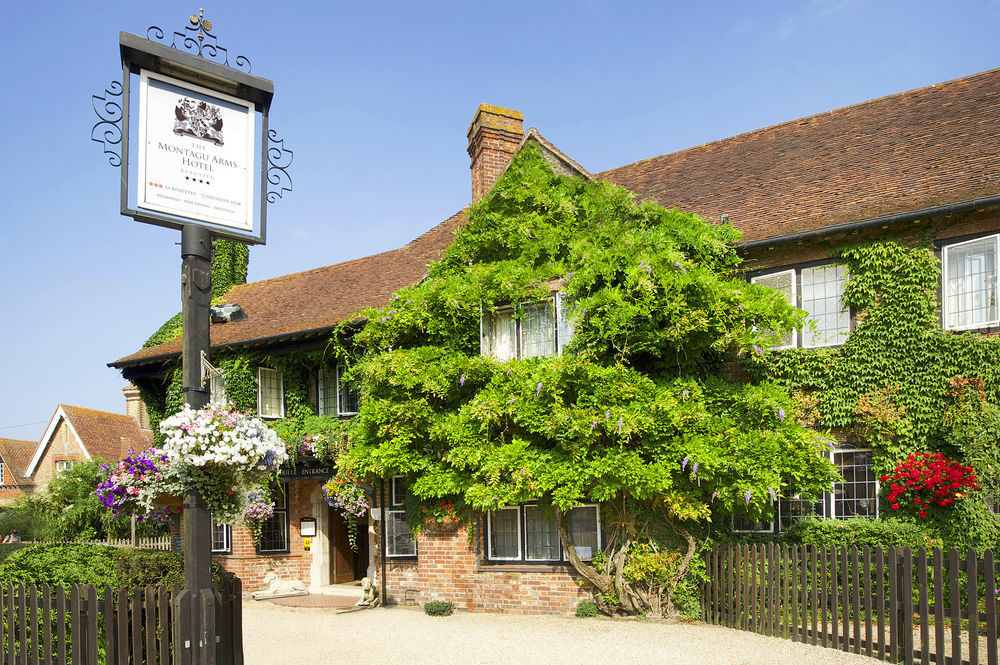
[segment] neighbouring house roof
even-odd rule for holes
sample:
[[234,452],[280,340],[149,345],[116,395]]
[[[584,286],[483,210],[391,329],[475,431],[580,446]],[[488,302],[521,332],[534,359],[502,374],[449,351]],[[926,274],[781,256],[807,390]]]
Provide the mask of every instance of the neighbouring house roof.
[[33,476],[61,423],[65,422],[71,434],[82,449],[87,459],[117,460],[127,455],[130,450],[138,452],[149,448],[153,442],[153,431],[141,429],[137,420],[131,416],[60,404],[52,417],[40,442],[34,445],[33,454],[25,472],[26,476]]
[[744,243],[847,223],[942,206],[1000,194],[1000,68],[986,72],[810,116],[597,173],[595,178],[608,180],[635,192],[641,199],[694,212],[713,221],[728,213],[730,222],[743,232]]
[[[395,291],[418,282],[425,277],[428,263],[440,258],[445,248],[452,243],[455,230],[466,221],[465,213],[460,211],[401,248],[337,264],[236,286],[223,296],[223,301],[238,303],[247,316],[242,321],[210,326],[211,349],[263,341],[278,341],[284,336],[295,337],[327,335],[333,327],[348,320],[363,308],[384,306]],[[111,363],[113,367],[125,368],[179,356],[181,352],[181,337],[169,342],[144,349]]]
[[16,484],[21,487],[32,485],[30,480],[26,478],[26,469],[37,446],[37,442],[0,438],[0,456],[13,476],[13,483],[6,476],[3,484],[8,485]]

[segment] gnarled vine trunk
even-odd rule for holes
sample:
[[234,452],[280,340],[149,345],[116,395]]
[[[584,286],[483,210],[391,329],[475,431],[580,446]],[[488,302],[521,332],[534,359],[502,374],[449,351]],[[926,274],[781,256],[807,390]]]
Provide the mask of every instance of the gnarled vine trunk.
[[674,618],[677,614],[673,601],[674,592],[687,573],[697,549],[696,541],[691,533],[661,511],[657,515],[685,545],[685,550],[676,569],[664,579],[654,582],[631,579],[626,569],[630,562],[630,552],[636,545],[644,545],[658,555],[659,547],[649,531],[659,529],[650,517],[627,512],[626,502],[605,504],[605,513],[613,516],[606,522],[612,526],[603,554],[597,565],[580,559],[573,546],[565,512],[556,509],[556,518],[560,540],[571,564],[578,573],[593,586],[594,598],[599,608],[606,614],[640,615],[652,618]]

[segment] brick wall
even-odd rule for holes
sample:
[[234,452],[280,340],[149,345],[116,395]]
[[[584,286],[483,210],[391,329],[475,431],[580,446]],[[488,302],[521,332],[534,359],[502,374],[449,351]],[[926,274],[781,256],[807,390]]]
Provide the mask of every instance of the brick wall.
[[37,489],[43,489],[56,475],[56,461],[73,460],[79,462],[85,461],[86,457],[82,448],[77,442],[64,418],[58,424],[32,478]]
[[[580,601],[591,597],[590,586],[569,566],[498,566],[482,563],[478,543],[482,542],[478,526],[470,543],[466,524],[452,522],[440,524],[430,519],[417,538],[417,560],[391,560],[387,562],[387,591],[390,602],[423,604],[433,600],[449,601],[462,610],[524,614],[573,614]],[[381,561],[377,569],[376,584],[380,589]]]
[[312,551],[305,551],[304,542],[300,534],[299,521],[301,517],[312,515],[311,494],[319,480],[295,480],[288,483],[289,552],[282,554],[257,554],[252,533],[243,526],[234,526],[232,530],[232,554],[214,556],[228,570],[242,579],[245,591],[249,592],[264,588],[264,576],[269,572],[274,572],[282,579],[297,579],[309,585],[310,581],[310,567],[312,563]]
[[477,201],[488,193],[509,164],[523,136],[522,124],[523,116],[521,112],[481,103],[468,130],[468,151],[471,161],[472,202]]

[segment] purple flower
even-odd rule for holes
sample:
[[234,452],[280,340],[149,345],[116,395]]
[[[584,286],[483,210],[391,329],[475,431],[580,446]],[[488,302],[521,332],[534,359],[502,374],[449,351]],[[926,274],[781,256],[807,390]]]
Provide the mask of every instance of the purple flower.
[[606,413],[606,421],[610,419],[610,410],[607,410]]
[[623,419],[619,417],[617,424],[618,425],[617,430],[619,434],[621,433],[623,425]]
[[779,420],[784,421],[785,419],[785,412],[782,407],[779,406],[777,410],[776,414]]
[[746,505],[748,506],[751,498],[752,490],[748,489],[745,494],[744,497]]
[[594,421],[591,425],[590,428],[590,432],[593,432],[598,423],[598,421]]
[[699,466],[699,462],[695,461],[692,468],[692,475],[697,475],[698,470]]
[[645,261],[640,261],[639,267],[642,268],[646,267]]
[[776,491],[772,488],[768,488],[768,490],[772,502],[776,500]]
[[762,348],[761,347],[757,345],[753,345],[753,351],[758,355],[763,356],[764,353]]
[[514,402],[515,400],[515,398],[512,398],[507,401],[507,404],[510,404]]
[[686,456],[682,461],[682,471],[685,470],[690,460],[689,456]]
[[714,501],[717,497],[719,493],[717,490],[715,491],[714,491],[711,497],[711,501]]
[[537,399],[541,391],[543,386],[543,382],[539,382],[536,387],[535,398]]
[[740,312],[744,311],[744,309],[742,305],[740,304],[738,304],[738,308]]
[[682,398],[687,398],[689,394],[689,392],[687,389],[683,389],[681,394]]
[[459,380],[459,382],[460,386],[464,386],[466,380],[464,375],[462,375]]
[[824,443],[827,445],[830,450],[834,450],[835,449],[835,445],[832,441],[828,439],[824,439]]

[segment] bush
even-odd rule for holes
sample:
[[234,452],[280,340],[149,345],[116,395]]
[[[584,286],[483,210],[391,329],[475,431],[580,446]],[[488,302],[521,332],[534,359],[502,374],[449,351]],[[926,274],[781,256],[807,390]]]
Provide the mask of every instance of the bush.
[[906,546],[914,550],[924,547],[928,548],[939,547],[943,544],[938,534],[929,527],[897,519],[873,520],[862,518],[855,518],[844,520],[807,518],[795,522],[783,535],[782,540],[787,543],[794,544],[838,547],[856,545],[860,550],[865,545],[887,549],[892,546]]
[[577,605],[576,612],[576,617],[590,617],[599,616],[601,613],[595,601],[593,600],[587,599],[582,601]]
[[426,614],[432,616],[450,616],[454,610],[454,606],[451,602],[443,601],[431,601],[426,603],[423,608]]
[[[60,545],[31,545],[23,547],[7,556],[0,566],[0,582],[7,584],[92,584],[102,587],[107,584],[117,588],[141,588],[152,585],[184,586],[184,553],[123,548],[115,548],[98,545],[64,544]],[[218,583],[233,576],[213,560],[213,582]]]

